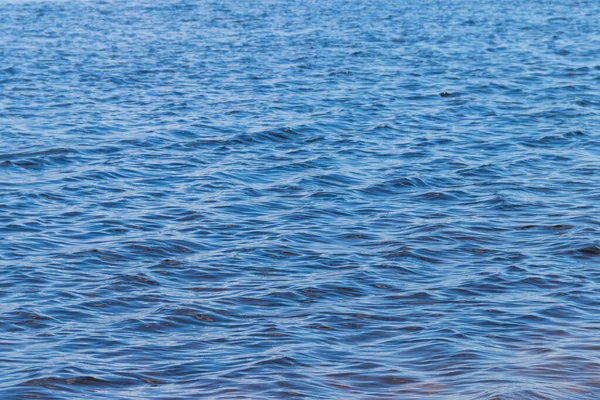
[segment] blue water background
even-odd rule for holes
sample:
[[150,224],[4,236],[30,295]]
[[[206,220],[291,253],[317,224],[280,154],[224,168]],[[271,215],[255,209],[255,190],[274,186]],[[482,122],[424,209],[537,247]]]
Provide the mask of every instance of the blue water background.
[[3,1],[0,9],[0,399],[586,399],[600,396],[600,2],[593,0],[329,0]]

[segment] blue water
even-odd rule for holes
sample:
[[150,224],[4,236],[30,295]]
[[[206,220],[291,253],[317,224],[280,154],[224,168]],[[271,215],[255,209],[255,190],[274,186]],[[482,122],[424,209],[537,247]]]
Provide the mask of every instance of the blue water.
[[600,396],[600,2],[593,0],[328,0],[3,1],[0,7],[0,399],[588,399]]

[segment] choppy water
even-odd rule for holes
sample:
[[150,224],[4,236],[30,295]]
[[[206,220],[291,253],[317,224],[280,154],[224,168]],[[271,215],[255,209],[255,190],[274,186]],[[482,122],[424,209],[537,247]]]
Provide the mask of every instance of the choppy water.
[[0,398],[5,399],[288,399],[588,399],[600,395],[600,3],[594,0],[490,0],[174,1],[145,2],[133,0],[96,2],[4,1],[0,4]]

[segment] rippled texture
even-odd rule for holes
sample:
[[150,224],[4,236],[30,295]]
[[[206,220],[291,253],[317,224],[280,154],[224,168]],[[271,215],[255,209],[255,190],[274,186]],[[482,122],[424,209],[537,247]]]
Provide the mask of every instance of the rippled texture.
[[1,272],[0,397],[55,399],[288,399],[588,399],[600,395],[600,140],[600,2],[580,0],[442,0],[222,1],[133,0],[96,2],[5,1],[0,4],[0,249]]

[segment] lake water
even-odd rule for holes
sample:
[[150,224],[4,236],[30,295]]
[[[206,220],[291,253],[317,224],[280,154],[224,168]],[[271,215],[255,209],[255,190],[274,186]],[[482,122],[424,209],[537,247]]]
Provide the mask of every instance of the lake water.
[[600,4],[594,0],[339,0],[27,1],[0,1],[0,398],[7,399],[589,399],[600,396]]

